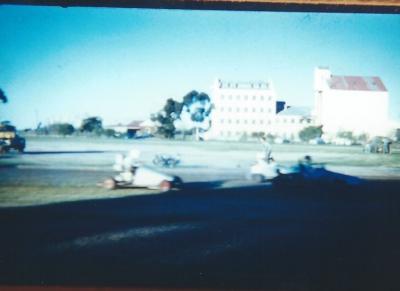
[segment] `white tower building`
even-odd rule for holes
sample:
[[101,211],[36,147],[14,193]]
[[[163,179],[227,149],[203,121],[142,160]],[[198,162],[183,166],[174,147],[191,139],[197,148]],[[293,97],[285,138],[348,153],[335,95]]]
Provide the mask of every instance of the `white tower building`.
[[385,86],[379,77],[352,76],[346,76],[332,75],[328,68],[315,68],[314,80],[315,108],[314,112],[317,124],[323,125],[323,131],[329,135],[334,135],[340,131],[351,131],[356,134],[366,133],[372,135],[383,135],[387,132],[388,128],[389,94]]
[[214,83],[212,90],[212,94],[211,98],[214,105],[212,113],[210,138],[219,139],[238,139],[245,135],[249,136],[254,133],[261,132],[266,132],[272,125],[274,116],[276,115],[276,102],[277,100],[276,93],[271,82],[267,81],[240,82],[232,81],[224,81],[217,79]]

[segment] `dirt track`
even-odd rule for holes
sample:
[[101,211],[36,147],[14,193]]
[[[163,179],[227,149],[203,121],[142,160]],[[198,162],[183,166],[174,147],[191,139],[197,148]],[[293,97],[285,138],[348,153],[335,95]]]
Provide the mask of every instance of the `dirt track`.
[[[36,138],[28,140],[28,145],[25,153],[21,155],[14,153],[0,157],[0,206],[10,206],[44,204],[48,203],[86,199],[119,197],[133,195],[152,194],[156,192],[140,189],[120,190],[113,193],[97,188],[96,184],[105,178],[114,175],[112,168],[116,153],[126,153],[135,148],[141,152],[140,160],[147,165],[152,165],[153,156],[158,153],[179,154],[182,162],[179,166],[173,169],[157,169],[164,172],[180,176],[189,187],[195,187],[199,186],[213,188],[243,186],[250,185],[246,178],[258,152],[262,151],[262,145],[255,143],[226,143],[214,142],[200,143],[177,141],[149,140],[126,140],[59,138]],[[362,154],[360,147],[336,147],[293,145],[273,145],[273,155],[279,163],[294,164],[300,158],[306,154],[312,155],[316,161],[325,162],[329,169],[347,174],[376,179],[400,179],[400,154],[395,154],[390,156]]]

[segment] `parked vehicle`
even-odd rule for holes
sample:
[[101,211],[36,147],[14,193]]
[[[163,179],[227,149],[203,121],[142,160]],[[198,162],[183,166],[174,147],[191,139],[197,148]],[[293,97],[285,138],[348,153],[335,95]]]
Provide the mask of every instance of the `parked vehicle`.
[[0,153],[4,153],[9,151],[13,149],[18,151],[19,152],[23,152],[25,148],[26,144],[26,143],[25,139],[16,134],[16,129],[14,126],[7,124],[0,124]]
[[315,139],[311,139],[309,142],[309,144],[314,145],[323,145],[327,143],[321,138],[313,138]]

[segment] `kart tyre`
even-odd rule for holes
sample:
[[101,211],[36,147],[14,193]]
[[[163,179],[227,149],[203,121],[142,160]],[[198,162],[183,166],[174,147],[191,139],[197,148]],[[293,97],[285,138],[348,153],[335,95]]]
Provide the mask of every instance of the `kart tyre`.
[[162,192],[166,192],[172,189],[172,183],[170,181],[164,180],[160,183],[160,186],[159,187]]
[[182,188],[183,184],[183,182],[181,178],[177,176],[174,176],[173,182],[173,186],[174,188],[178,188],[178,189]]
[[109,178],[105,180],[104,179],[103,186],[104,188],[108,190],[113,190],[117,188],[117,186],[116,182],[113,178]]

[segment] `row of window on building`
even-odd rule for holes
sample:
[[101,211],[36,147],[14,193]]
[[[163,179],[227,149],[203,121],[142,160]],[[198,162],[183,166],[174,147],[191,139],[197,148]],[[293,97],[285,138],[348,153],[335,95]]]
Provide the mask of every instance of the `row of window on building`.
[[[250,86],[252,89],[257,88],[263,88],[268,89],[269,87],[267,83],[251,83]],[[231,83],[229,82],[226,84],[228,88],[239,88],[240,83]],[[219,86],[220,89],[222,87],[222,83],[220,83]]]
[[[247,119],[242,120],[238,119],[234,120],[230,119],[224,120],[226,119],[220,119],[220,123],[223,124],[226,122],[226,123],[230,124],[234,123],[239,124],[243,123],[244,124],[250,124],[250,120],[245,120]],[[281,120],[283,124],[284,123],[292,123],[292,124],[296,123],[296,119],[292,118],[293,119],[288,119],[284,118]],[[297,120],[299,124],[310,124],[312,120],[308,119],[299,119],[301,120]],[[264,124],[265,121],[263,120],[258,120],[259,125],[260,124]],[[257,120],[253,120],[255,119],[251,120],[251,124],[256,124],[257,122]],[[278,117],[275,121],[275,123],[280,123],[280,120]],[[267,124],[271,124],[271,120],[267,120],[266,122]]]
[[[236,110],[237,113],[241,112],[251,112],[255,113],[257,112],[257,108],[253,107],[251,111],[248,110],[250,109],[246,107],[244,108],[237,107]],[[234,110],[234,108],[230,107],[226,108],[226,110],[224,107],[215,108],[221,112],[225,112],[225,110],[228,112],[233,112]],[[258,112],[262,113],[266,112],[265,111],[269,113],[273,113],[273,110],[270,108],[264,110],[264,108],[258,108]]]
[[272,101],[272,96],[262,96],[264,95],[259,96],[255,96],[255,95],[250,98],[248,95],[241,96],[241,95],[234,96],[230,95],[226,96],[225,95],[221,95],[220,98],[222,100],[226,100],[224,99],[231,100],[235,100],[233,99],[240,100],[254,100],[254,101],[258,99],[259,100],[263,101],[267,99],[268,101]]
[[[281,122],[285,124],[286,123],[292,123],[292,124],[296,123],[296,119],[294,118],[286,119],[288,118],[284,118],[280,119],[278,117],[275,121],[276,123],[280,123]],[[297,122],[299,124],[309,124],[311,123],[311,119],[298,119]]]
[[[243,123],[244,124],[264,124],[265,121],[263,120],[257,120],[259,121],[252,119],[254,120],[239,120],[241,119],[233,120],[229,119],[225,120],[226,119],[220,119],[220,123],[223,124],[224,124],[226,120],[226,123],[230,124],[234,123],[239,124]],[[271,120],[267,120],[266,122],[267,124],[271,124]]]
[[[260,132],[254,131],[229,131],[231,130],[223,131],[223,130],[219,132],[219,133],[221,137],[233,137],[250,136],[254,134],[258,134]],[[293,140],[294,140],[296,136],[297,135],[291,132],[284,133],[280,132],[273,131],[269,133],[275,136],[279,136],[286,139]]]

